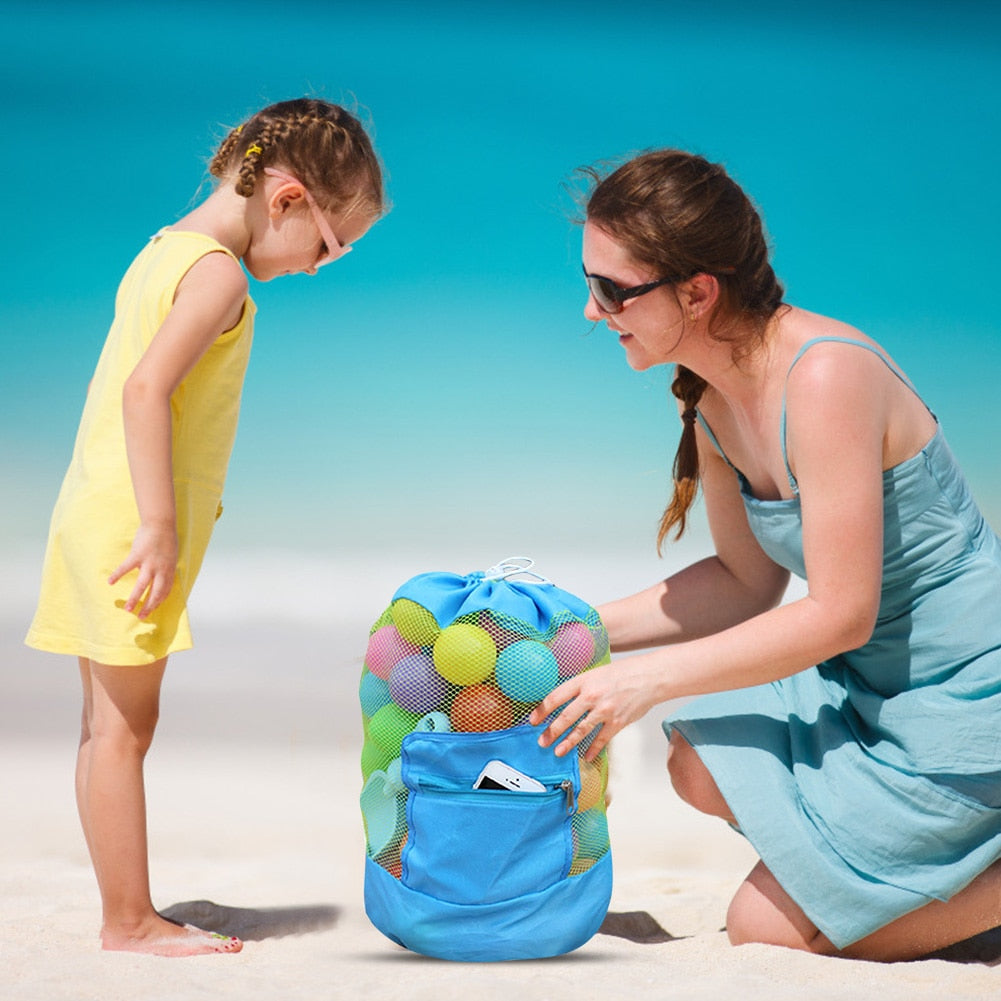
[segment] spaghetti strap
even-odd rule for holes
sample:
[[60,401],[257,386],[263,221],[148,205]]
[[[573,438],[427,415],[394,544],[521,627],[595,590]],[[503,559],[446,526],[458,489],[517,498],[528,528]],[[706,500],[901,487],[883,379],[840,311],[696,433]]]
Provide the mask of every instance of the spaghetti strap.
[[709,438],[712,444],[729,468],[739,475],[741,475],[739,470],[734,466],[725,453],[716,436],[700,411],[696,410],[697,419]]
[[780,427],[780,437],[783,460],[791,489],[798,496],[798,486],[788,461],[786,435],[787,422],[786,395],[789,377],[793,369],[805,352],[818,343],[827,342],[844,343],[864,348],[879,357],[884,363],[918,398],[922,399],[914,386],[904,373],[876,346],[868,342],[853,338],[834,336],[823,336],[811,339],[802,345],[789,366],[783,391]]

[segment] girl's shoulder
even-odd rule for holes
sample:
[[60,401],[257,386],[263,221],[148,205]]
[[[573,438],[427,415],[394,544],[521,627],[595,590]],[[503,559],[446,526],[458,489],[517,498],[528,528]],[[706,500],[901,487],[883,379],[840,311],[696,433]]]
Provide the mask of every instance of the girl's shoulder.
[[245,297],[249,290],[249,282],[242,266],[235,254],[213,237],[193,230],[175,229],[169,227],[160,230],[151,240],[154,250],[160,254],[166,268],[176,270],[178,274],[178,290],[195,281],[200,285],[219,283],[224,287],[225,294],[230,296],[240,293]]

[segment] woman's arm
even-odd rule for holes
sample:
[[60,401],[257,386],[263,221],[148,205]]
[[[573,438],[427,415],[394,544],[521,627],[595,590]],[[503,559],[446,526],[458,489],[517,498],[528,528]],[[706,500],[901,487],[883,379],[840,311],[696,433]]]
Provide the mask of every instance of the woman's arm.
[[764,612],[712,635],[622,659],[569,680],[551,693],[531,715],[535,725],[566,703],[542,736],[544,745],[561,739],[557,753],[566,753],[598,725],[603,727],[587,753],[593,758],[616,732],[646,713],[653,705],[680,697],[751,686],[783,678],[868,641],[879,606],[882,568],[882,484],[883,440],[887,423],[883,393],[862,360],[837,358],[818,350],[803,357],[789,382],[789,448],[800,489],[804,550],[809,590],[807,597]]
[[127,453],[140,522],[130,553],[109,578],[112,585],[132,570],[138,570],[136,583],[124,607],[144,618],[163,602],[172,588],[178,555],[172,465],[172,426],[170,397],[215,338],[238,322],[247,290],[247,280],[237,262],[222,253],[211,253],[200,259],[180,281],[171,310],[123,387],[123,415]]
[[778,605],[787,586],[790,574],[767,557],[751,533],[735,473],[719,456],[699,427],[702,488],[716,554],[688,567],[640,593],[603,605],[598,610],[608,631],[613,651],[622,652],[675,643],[713,634]]

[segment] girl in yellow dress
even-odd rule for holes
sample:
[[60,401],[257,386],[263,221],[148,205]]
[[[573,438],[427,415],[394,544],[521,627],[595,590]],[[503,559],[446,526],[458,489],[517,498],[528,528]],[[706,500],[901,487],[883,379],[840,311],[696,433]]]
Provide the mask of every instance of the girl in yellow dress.
[[158,232],[131,264],[118,290],[113,322],[88,392],[72,458],[52,518],[38,607],[26,641],[31,647],[79,657],[84,707],[76,780],[78,807],[103,904],[102,947],[171,956],[240,951],[241,941],[167,921],[152,908],[149,884],[142,764],[157,722],[159,694],[168,654],[191,647],[186,605],[219,511],[224,478],[235,435],[242,386],[251,346],[254,310],[244,269],[261,282],[283,274],[310,273],[348,252],[385,211],[381,166],[359,120],[341,107],[309,98],[268,106],[228,135],[209,166],[219,185],[204,202],[172,226]]

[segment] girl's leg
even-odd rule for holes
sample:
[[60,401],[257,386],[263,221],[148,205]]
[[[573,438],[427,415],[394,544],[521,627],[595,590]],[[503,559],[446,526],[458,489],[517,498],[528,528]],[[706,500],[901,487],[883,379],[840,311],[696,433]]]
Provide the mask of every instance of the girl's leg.
[[239,939],[217,936],[163,919],[152,907],[149,885],[143,764],[158,720],[160,686],[167,660],[150,665],[119,667],[81,659],[84,699],[84,715],[76,781],[79,812],[101,894],[103,909],[102,942],[105,949],[143,952],[174,956],[240,951]]
[[[917,958],[1001,925],[1001,864],[1000,860],[947,902],[934,901],[902,917],[839,952],[788,895],[765,865],[759,861],[737,892],[728,910],[726,926],[732,944],[758,943],[773,944],[823,954],[879,961],[896,961]],[[693,748],[676,731],[672,734],[667,767],[679,796],[700,811],[735,823],[729,808],[712,777]]]

